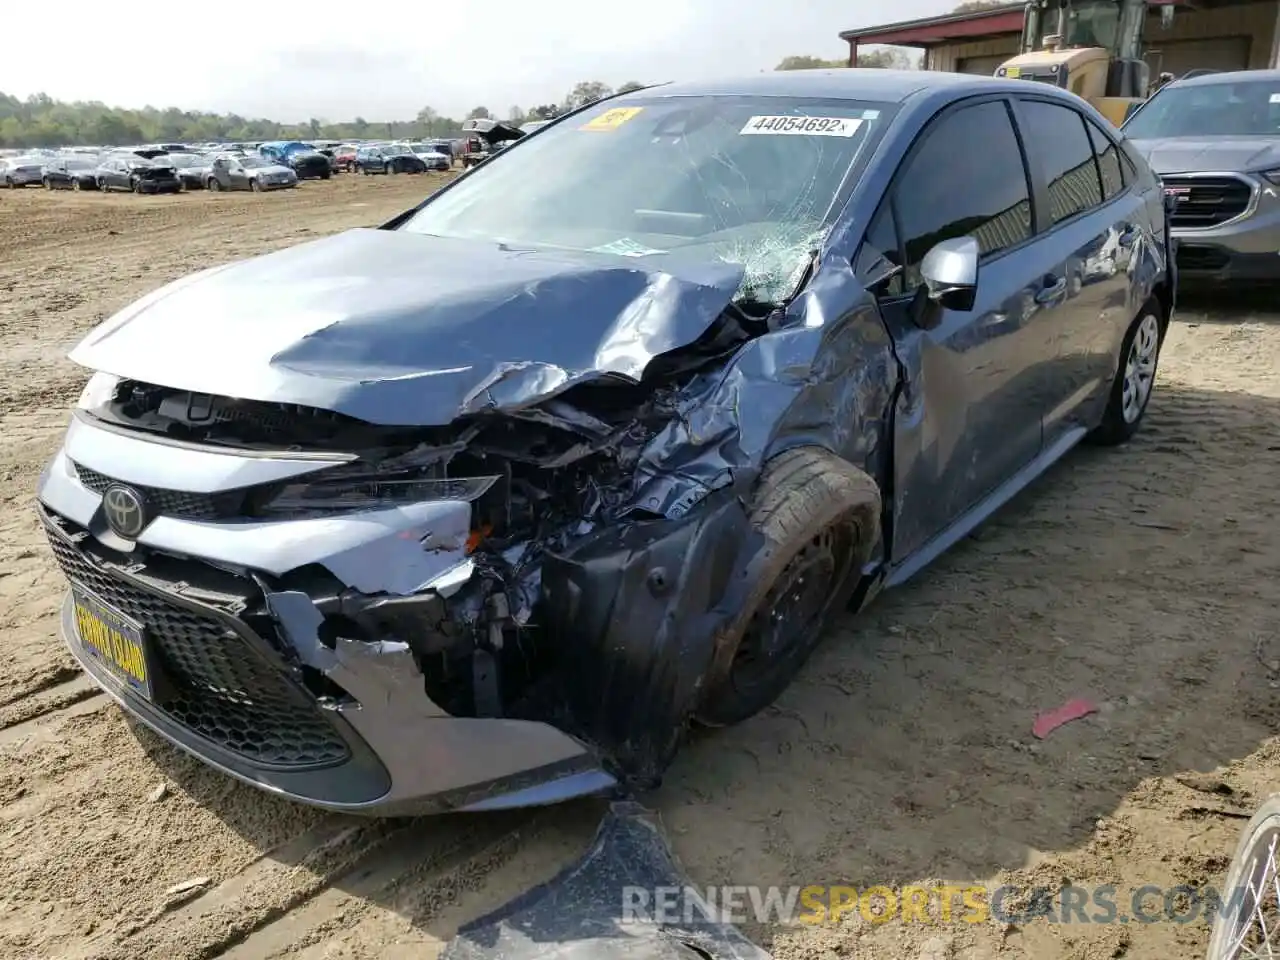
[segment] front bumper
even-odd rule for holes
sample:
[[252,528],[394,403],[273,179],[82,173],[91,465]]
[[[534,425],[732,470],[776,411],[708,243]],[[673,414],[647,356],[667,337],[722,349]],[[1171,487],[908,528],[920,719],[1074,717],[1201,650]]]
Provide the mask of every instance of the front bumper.
[[[63,636],[91,675],[129,711],[181,748],[243,781],[306,803],[335,810],[390,815],[542,804],[610,788],[618,775],[633,783],[653,784],[673,755],[731,622],[753,588],[748,562],[764,546],[750,530],[740,490],[726,487],[679,520],[649,519],[601,527],[561,550],[548,551],[541,566],[540,649],[555,662],[525,693],[509,694],[492,660],[457,614],[485,581],[463,547],[471,529],[471,505],[461,501],[425,502],[358,514],[266,521],[216,506],[252,488],[280,483],[337,465],[336,461],[164,444],[111,429],[77,412],[61,449],[41,476],[37,497],[53,550],[67,578],[143,628],[158,682],[151,700],[99,669],[81,646],[70,606],[64,613]],[[130,484],[154,509],[136,542],[119,539],[106,524],[102,496],[113,481]],[[441,655],[464,654],[464,666],[442,672]],[[527,648],[513,641],[501,647],[523,663]]]
[[[38,494],[40,514],[57,560],[67,578],[142,625],[157,668],[155,692],[150,702],[101,666],[80,644],[71,597],[64,603],[60,634],[87,673],[129,713],[178,747],[241,781],[312,806],[352,813],[399,815],[544,804],[604,790],[616,784],[589,748],[546,722],[449,715],[429,698],[414,653],[392,638],[374,642],[319,639],[325,616],[306,592],[281,587],[276,574],[311,563],[324,563],[363,593],[406,591],[413,581],[429,576],[417,537],[407,541],[402,534],[420,529],[425,510],[390,510],[358,520],[220,524],[159,515],[133,546],[111,534],[102,515],[101,482],[83,483],[76,466],[152,489],[162,475],[171,486],[193,469],[214,488],[246,470],[245,458],[169,448],[160,467],[154,444],[73,422],[68,442],[42,474]],[[421,557],[416,570],[407,558],[411,551]]]
[[1269,282],[1280,280],[1280,187],[1255,179],[1255,193],[1246,214],[1220,226],[1192,229],[1176,227],[1170,232],[1176,243],[1180,284],[1209,285],[1236,283]]
[[171,180],[139,180],[141,192],[150,194],[171,193],[181,192],[182,182],[178,177]]

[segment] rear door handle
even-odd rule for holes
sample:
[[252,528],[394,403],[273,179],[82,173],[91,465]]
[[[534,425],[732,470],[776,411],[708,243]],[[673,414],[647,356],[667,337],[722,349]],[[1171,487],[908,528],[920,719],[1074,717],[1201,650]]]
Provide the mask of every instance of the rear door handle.
[[1067,282],[1065,278],[1059,278],[1046,284],[1034,297],[1035,302],[1042,305],[1050,304],[1058,300],[1065,294],[1067,287]]

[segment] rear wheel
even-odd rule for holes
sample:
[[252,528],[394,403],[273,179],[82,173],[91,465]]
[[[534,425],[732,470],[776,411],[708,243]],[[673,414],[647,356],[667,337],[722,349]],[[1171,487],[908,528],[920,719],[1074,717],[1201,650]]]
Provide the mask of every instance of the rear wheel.
[[131,182],[131,188],[133,193],[141,195],[142,191],[142,187],[141,180],[135,177]]
[[11,177],[6,176],[4,180],[4,185],[6,189],[14,189],[14,184]]
[[72,181],[72,190],[78,192],[82,190],[82,182],[78,177]]
[[784,691],[818,643],[826,626],[846,605],[869,553],[879,536],[881,497],[872,478],[821,448],[804,447],[781,454],[767,464],[752,506],[751,525],[764,536],[764,543],[747,572],[754,586],[713,665],[706,694],[695,716],[708,726],[726,726],[746,719],[770,704]]
[[1118,367],[1102,422],[1089,436],[1091,442],[1106,446],[1123,444],[1136,433],[1145,414],[1153,390],[1164,332],[1159,303],[1153,298],[1142,307],[1123,340]]
[[45,177],[42,182],[45,189],[50,190],[54,189],[52,182],[49,178]]
[[251,191],[257,193],[262,192],[263,187],[260,180],[256,177],[255,177],[250,180],[250,187]]
[[98,188],[101,192],[105,193],[110,192],[110,187],[108,182],[105,178],[98,181]]

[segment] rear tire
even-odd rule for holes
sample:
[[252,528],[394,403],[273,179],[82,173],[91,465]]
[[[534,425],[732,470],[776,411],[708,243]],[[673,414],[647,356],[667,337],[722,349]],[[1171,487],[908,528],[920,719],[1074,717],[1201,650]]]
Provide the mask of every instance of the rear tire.
[[50,191],[54,189],[53,185],[50,179],[46,177],[42,182],[45,189]]
[[255,177],[250,180],[250,188],[251,192],[258,193],[262,192],[263,188],[259,179]]
[[1122,445],[1137,432],[1145,415],[1154,387],[1165,330],[1159,302],[1153,298],[1144,304],[1126,334],[1121,346],[1119,363],[1102,421],[1086,438],[1092,443],[1104,446]]
[[105,193],[110,193],[110,188],[109,183],[104,179],[100,179],[98,182],[98,188],[100,192]]
[[728,642],[717,652],[703,700],[696,712],[697,720],[707,726],[727,726],[744,720],[771,704],[786,688],[818,644],[831,619],[844,610],[872,548],[880,537],[881,495],[870,476],[821,448],[803,447],[780,454],[766,465],[752,504],[751,524],[766,540],[748,568],[748,579],[755,584],[738,618],[727,633]]
[[77,178],[72,183],[72,187],[73,191],[80,192],[82,189],[82,184],[81,180]]
[[210,178],[207,184],[207,189],[212,192],[219,192],[221,189],[221,185],[219,181],[214,178]]

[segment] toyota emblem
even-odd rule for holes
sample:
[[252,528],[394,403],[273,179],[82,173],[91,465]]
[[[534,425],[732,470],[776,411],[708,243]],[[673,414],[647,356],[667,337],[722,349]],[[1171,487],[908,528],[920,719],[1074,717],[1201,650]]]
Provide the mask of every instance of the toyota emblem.
[[104,492],[103,507],[108,525],[117,535],[129,539],[135,539],[147,525],[148,520],[145,502],[141,494],[133,488],[119,484],[113,484]]

